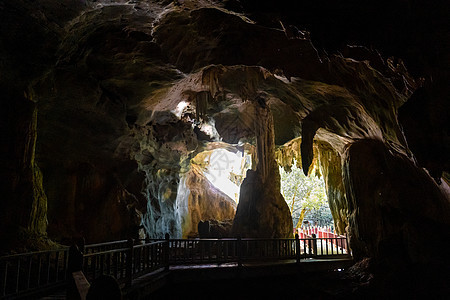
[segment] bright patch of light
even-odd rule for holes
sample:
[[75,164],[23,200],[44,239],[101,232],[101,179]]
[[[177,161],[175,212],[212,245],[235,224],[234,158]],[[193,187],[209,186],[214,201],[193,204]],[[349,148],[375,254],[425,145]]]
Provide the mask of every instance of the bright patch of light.
[[174,111],[173,109],[171,112],[177,116],[179,118],[181,118],[182,113],[184,110],[189,104],[188,102],[182,101],[178,103],[178,104]]
[[274,74],[274,77],[283,82],[288,84],[290,83],[288,79],[284,76],[279,76],[281,75]]
[[200,130],[216,141],[221,141],[220,136],[216,129],[214,120],[211,116],[207,122],[203,122],[200,126]]
[[246,170],[245,168],[246,162],[249,158],[249,155],[244,155],[240,152],[235,153],[222,149],[217,149],[212,152],[211,156],[205,159],[205,162],[208,162],[208,166],[204,173],[207,179],[218,189],[233,199],[238,203],[240,190],[240,182],[236,178],[245,176]]

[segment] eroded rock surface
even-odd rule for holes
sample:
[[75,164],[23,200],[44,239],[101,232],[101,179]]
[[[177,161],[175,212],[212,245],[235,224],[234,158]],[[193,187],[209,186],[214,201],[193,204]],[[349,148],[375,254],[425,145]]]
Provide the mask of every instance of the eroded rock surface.
[[450,221],[448,217],[450,210],[449,194],[436,184],[425,171],[417,168],[408,158],[401,154],[393,152],[381,142],[376,140],[363,140],[353,144],[348,148],[344,161],[343,170],[345,189],[348,201],[351,246],[357,255],[368,256],[384,260],[393,265],[404,264],[422,264],[426,261],[438,265],[442,258],[435,252],[442,247],[441,238],[449,235]]
[[[211,221],[211,225],[214,220],[220,222],[228,221],[234,218],[236,210],[236,202],[228,196],[213,186],[202,173],[201,169],[196,166],[186,173],[186,186],[189,191],[187,207],[185,208],[186,212],[183,217],[182,226],[183,238],[196,236],[201,232],[198,232],[199,226],[198,224],[203,221]],[[223,237],[227,236],[226,231],[221,231],[220,236],[218,231],[208,229],[209,234],[208,237]]]
[[292,232],[293,226],[290,211],[280,191],[280,176],[277,164],[275,158],[275,147],[274,140],[273,119],[269,109],[266,106],[265,99],[261,99],[254,104],[258,121],[257,120],[255,128],[257,140],[257,154],[258,162],[256,170],[248,170],[246,177],[242,183],[239,203],[233,225],[232,232],[235,236],[246,237],[275,238],[287,238],[292,236]]
[[[201,220],[228,220],[235,214],[234,202],[213,188],[191,161],[197,154],[215,147],[240,147],[251,153],[254,167],[244,180],[232,234],[253,237],[289,237],[293,231],[289,211],[279,191],[278,163],[289,169],[294,157],[306,173],[313,165],[320,166],[336,226],[340,233],[349,232],[355,258],[372,257],[380,264],[448,264],[439,249],[441,239],[449,237],[448,183],[440,178],[448,175],[448,134],[445,121],[448,93],[444,73],[436,71],[441,62],[430,64],[431,72],[415,67],[415,78],[407,72],[408,63],[394,58],[384,59],[381,52],[361,47],[346,47],[339,55],[327,54],[313,46],[308,34],[272,17],[227,11],[219,3],[207,1],[95,1],[71,1],[61,2],[16,0],[0,4],[1,34],[1,86],[5,93],[1,114],[2,138],[2,187],[5,191],[1,209],[1,227],[16,232],[21,227],[60,240],[83,234],[89,243],[135,236],[142,224],[150,237],[161,237],[168,232],[173,238],[195,234]],[[275,146],[289,145],[276,153]],[[405,132],[398,120],[398,110]]]

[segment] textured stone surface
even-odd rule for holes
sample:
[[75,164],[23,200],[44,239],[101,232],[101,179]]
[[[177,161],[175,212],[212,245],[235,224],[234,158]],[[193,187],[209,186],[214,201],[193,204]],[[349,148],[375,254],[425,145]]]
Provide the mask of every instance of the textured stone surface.
[[257,140],[257,147],[256,145],[258,163],[255,170],[248,170],[246,177],[241,186],[241,193],[239,198],[239,202],[233,224],[232,232],[234,236],[249,237],[272,238],[288,238],[292,236],[292,232],[293,226],[290,211],[280,191],[280,178],[278,166],[275,159],[275,151],[273,121],[270,111],[262,100],[254,103],[257,116],[257,120],[255,128]]
[[[326,18],[326,13],[307,15],[311,8],[290,11],[288,6],[283,6],[281,17],[253,10],[247,15],[225,11],[218,3],[206,1],[132,1],[32,1],[19,0],[0,3],[1,39],[0,86],[3,90],[1,116],[1,233],[16,232],[22,227],[38,234],[45,234],[47,214],[49,236],[59,241],[83,234],[89,243],[134,236],[142,223],[150,237],[161,237],[167,232],[173,237],[186,236],[196,231],[199,220],[232,218],[234,211],[231,201],[213,189],[191,163],[191,159],[205,150],[234,144],[253,154],[254,168],[244,182],[233,233],[245,236],[287,237],[291,232],[287,208],[279,192],[278,163],[288,168],[294,157],[307,173],[312,165],[320,165],[338,231],[348,231],[356,258],[371,257],[380,265],[447,265],[446,258],[437,250],[443,237],[448,239],[448,183],[440,177],[448,176],[448,80],[445,24],[437,14],[430,15],[438,24],[432,28],[419,17],[442,7],[441,2],[425,7],[415,17],[413,4],[399,16],[408,25],[396,27],[402,38],[409,25],[417,29],[404,35],[407,43],[375,26],[354,35],[359,26],[349,27],[340,34],[324,34],[324,27],[333,32],[340,26],[324,26],[337,18]],[[338,56],[314,47],[309,35],[322,45],[337,45],[341,36],[372,38],[379,44],[386,37],[396,45],[384,44],[389,51],[405,55],[405,63],[395,58],[384,59],[385,52],[361,47],[344,47]],[[311,35],[291,27],[294,18],[312,24]],[[345,4],[339,10],[348,16],[359,7]],[[402,6],[405,1],[395,1],[394,9],[385,12],[390,16]],[[275,145],[291,145],[275,154]],[[411,64],[414,68],[414,77],[406,72]],[[417,38],[421,47],[408,46]],[[392,23],[374,22],[388,28]],[[243,8],[248,9],[248,1],[242,1]]]
[[446,80],[439,79],[427,84],[412,95],[408,102],[399,109],[399,119],[404,128],[405,134],[407,138],[409,146],[415,155],[420,166],[425,167],[436,181],[440,183],[443,172],[449,172],[450,166],[450,135],[449,137],[450,104],[448,98],[450,92],[450,88]]
[[[189,190],[187,214],[183,216],[182,226],[183,238],[186,238],[190,236],[197,236],[198,234],[199,223],[202,221],[228,221],[234,218],[236,210],[236,202],[225,194],[213,186],[211,182],[209,182],[203,174],[200,168],[194,165],[186,175],[186,186]],[[213,229],[210,233],[209,237],[225,237],[223,236],[218,236]]]
[[198,225],[198,234],[199,238],[228,238],[233,236],[231,232],[233,223],[232,219],[229,220],[219,221],[216,219],[211,219],[213,220],[200,221]]
[[381,142],[376,140],[363,140],[353,144],[348,148],[344,160],[343,171],[346,195],[348,200],[350,243],[357,258],[364,256],[373,257],[379,263],[395,266],[429,263],[434,266],[444,263],[448,264],[448,257],[439,254],[443,242],[449,238],[450,221],[448,217],[450,213],[449,191],[447,186],[438,186],[424,170],[416,168],[411,160],[403,155],[393,152]]
[[332,148],[329,144],[324,143],[320,143],[318,147],[318,160],[320,163],[320,168],[325,184],[328,201],[333,218],[336,230],[340,234],[347,234],[348,218],[349,214],[348,209],[348,204],[344,187],[342,171],[341,158],[338,152]]

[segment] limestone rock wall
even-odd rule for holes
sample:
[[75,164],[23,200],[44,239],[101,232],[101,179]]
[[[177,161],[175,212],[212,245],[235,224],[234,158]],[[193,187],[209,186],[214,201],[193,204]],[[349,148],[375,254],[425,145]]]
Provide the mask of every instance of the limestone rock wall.
[[203,174],[201,168],[197,165],[192,165],[191,169],[186,174],[186,186],[189,192],[186,214],[182,216],[182,226],[183,238],[198,236],[198,228],[200,221],[207,221],[212,220],[219,221],[229,221],[234,219],[236,208],[236,202],[225,194],[213,186]]
[[121,140],[121,144],[118,149],[126,153],[137,162],[139,170],[145,174],[145,179],[142,183],[142,192],[145,198],[145,208],[142,212],[143,216],[142,224],[145,228],[148,236],[152,238],[164,238],[166,233],[175,238],[181,238],[182,234],[180,210],[178,200],[178,195],[180,184],[180,172],[186,172],[189,162],[187,155],[197,148],[197,139],[190,125],[183,122],[168,114],[155,115],[151,121],[135,125],[131,134]]
[[[61,27],[81,11],[82,7],[79,2],[68,0],[67,5],[56,3],[51,11],[42,12],[42,3],[19,1],[2,3],[0,13],[0,34],[1,38],[0,53],[1,60],[0,71],[2,75],[0,79],[0,87],[2,91],[0,115],[0,175],[1,179],[0,190],[3,196],[0,202],[0,237],[3,241],[0,250],[15,245],[21,235],[25,232],[25,237],[36,239],[46,238],[47,218],[47,201],[45,189],[43,183],[45,177],[40,170],[41,162],[35,154],[36,143],[39,133],[37,126],[40,118],[36,100],[32,96],[29,89],[30,83],[37,77],[47,70],[49,64],[54,63],[54,54],[61,37]],[[24,249],[36,250],[35,245],[27,245],[25,240]]]
[[347,233],[348,219],[349,214],[348,209],[348,205],[344,185],[342,170],[341,158],[340,154],[326,143],[319,143],[318,148],[318,160],[320,164],[321,173],[324,179],[328,201],[333,218],[336,231],[340,234],[344,235]]
[[[160,237],[166,232],[180,237],[183,220],[190,208],[197,219],[229,217],[233,210],[231,204],[215,215],[209,215],[209,210],[228,200],[214,191],[199,175],[189,171],[191,158],[216,142],[256,145],[255,168],[244,181],[234,229],[236,234],[247,236],[285,237],[292,233],[289,211],[279,192],[278,161],[289,167],[294,156],[307,173],[313,164],[320,164],[338,231],[350,233],[355,257],[371,256],[379,261],[428,262],[441,260],[436,251],[441,235],[448,233],[448,186],[440,177],[448,173],[446,122],[447,81],[437,69],[445,60],[432,61],[430,73],[423,79],[412,78],[401,60],[385,59],[376,51],[348,46],[338,56],[316,50],[307,33],[280,24],[279,19],[252,20],[246,15],[225,10],[219,2],[199,1],[72,1],[19,0],[0,3],[1,63],[0,87],[3,91],[1,115],[2,142],[0,146],[3,199],[0,206],[2,235],[11,229],[25,227],[39,234],[45,232],[47,213],[49,236],[62,241],[76,235],[85,235],[88,243],[134,236],[142,224],[151,237]],[[291,141],[300,152],[275,154],[275,145],[282,145]],[[205,197],[220,201],[201,204],[197,200]],[[192,232],[196,221],[193,216],[185,232]],[[434,183],[422,168],[426,168],[434,178]],[[398,119],[398,110],[405,132]],[[423,76],[416,67],[417,77]],[[192,188],[192,198],[186,194]]]
[[[158,14],[135,10],[132,6],[122,4],[103,6],[99,3],[93,7],[85,6],[84,11],[75,17],[62,29],[61,40],[55,52],[55,64],[31,85],[30,93],[38,103],[39,115],[38,132],[42,133],[37,141],[36,156],[41,166],[45,191],[49,200],[49,233],[57,240],[66,241],[75,236],[83,235],[88,243],[131,237],[135,237],[149,206],[157,211],[155,199],[164,200],[165,190],[169,188],[176,195],[176,183],[178,172],[180,157],[176,151],[163,151],[173,134],[165,129],[169,126],[164,120],[155,134],[152,124],[147,125],[151,112],[140,109],[137,104],[154,92],[155,87],[148,84],[153,81],[159,87],[170,80],[180,76],[174,69],[161,61],[162,57],[158,47],[151,41],[151,26]],[[158,156],[160,163],[156,165],[156,170],[147,168],[152,155]]]
[[436,266],[442,263],[448,263],[448,258],[439,254],[439,249],[442,249],[442,241],[449,237],[450,221],[448,217],[450,212],[450,207],[448,187],[438,186],[425,171],[416,167],[413,162],[402,154],[393,151],[380,141],[376,140],[362,140],[351,145],[347,150],[344,158],[343,173],[349,213],[349,232],[351,246],[357,258],[365,256],[374,258],[378,263],[395,268],[413,264]]
[[[16,123],[17,126],[14,131],[14,138],[11,139],[9,146],[9,153],[8,160],[3,163],[2,171],[5,180],[2,183],[2,189],[5,193],[5,197],[3,201],[5,208],[1,210],[1,215],[2,237],[6,240],[5,244],[14,239],[20,231],[27,231],[29,234],[37,236],[45,236],[47,232],[47,197],[43,185],[43,180],[42,173],[36,161],[35,152],[37,136],[37,111],[36,104],[29,99],[21,97],[15,100],[23,106],[20,110],[20,118],[10,121]],[[5,173],[9,171],[14,171],[9,174]]]
[[257,149],[258,163],[255,171],[249,169],[241,187],[241,191],[237,211],[234,220],[232,230],[233,235],[244,237],[279,238],[284,238],[291,237],[293,226],[289,208],[280,192],[280,178],[278,166],[275,160],[275,149],[274,138],[273,119],[269,109],[265,106],[262,98],[259,102],[254,103],[257,114],[257,121],[255,124],[255,128],[257,139]]

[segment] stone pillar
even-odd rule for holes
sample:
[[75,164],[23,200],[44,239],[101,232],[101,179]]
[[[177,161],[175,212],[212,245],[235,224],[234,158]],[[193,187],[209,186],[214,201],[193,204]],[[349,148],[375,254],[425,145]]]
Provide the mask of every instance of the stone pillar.
[[[6,127],[3,136],[6,140],[2,147],[1,151],[3,160],[1,171],[2,176],[2,194],[3,200],[0,209],[0,225],[4,234],[10,234],[12,239],[16,239],[18,230],[24,229],[33,234],[42,235],[46,234],[47,224],[47,199],[42,184],[42,174],[35,160],[35,151],[37,135],[37,111],[36,104],[32,101],[22,96],[17,97],[12,97],[9,108],[10,112],[6,119],[7,123],[1,125]],[[8,236],[4,237],[8,240]]]
[[282,238],[291,237],[293,225],[290,210],[280,192],[280,177],[278,167],[275,158],[275,151],[273,118],[269,108],[265,104],[262,99],[255,102],[255,134],[257,138],[257,152],[258,164],[255,171],[251,170],[247,170],[247,175],[241,186],[240,198],[236,214],[233,225],[232,231],[235,236],[249,237]]
[[417,167],[406,155],[397,152],[381,141],[377,140],[361,140],[350,145],[344,155],[343,176],[349,214],[349,232],[350,244],[355,258],[371,257],[388,269],[413,264],[428,266],[439,266],[450,260],[444,252],[437,250],[442,248],[442,242],[448,239],[450,228],[450,195],[434,182],[432,178],[422,169]]

